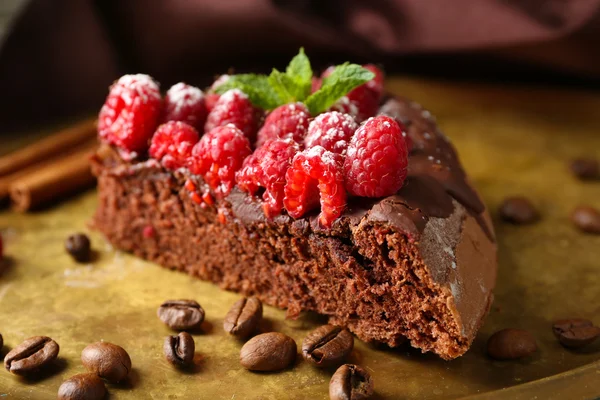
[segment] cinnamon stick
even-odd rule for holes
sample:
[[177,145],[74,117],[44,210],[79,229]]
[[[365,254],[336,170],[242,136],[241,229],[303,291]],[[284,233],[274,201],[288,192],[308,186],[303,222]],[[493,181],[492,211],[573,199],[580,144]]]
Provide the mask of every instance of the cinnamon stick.
[[42,163],[37,168],[20,175],[8,185],[13,208],[17,211],[23,212],[46,204],[86,187],[92,186],[95,180],[91,172],[89,160],[97,147],[97,143],[90,143],[62,158]]
[[96,120],[90,119],[63,130],[56,134],[43,138],[24,148],[0,157],[0,177],[11,174],[17,173],[21,170],[53,156],[64,154],[66,150],[74,147],[91,140],[96,137]]

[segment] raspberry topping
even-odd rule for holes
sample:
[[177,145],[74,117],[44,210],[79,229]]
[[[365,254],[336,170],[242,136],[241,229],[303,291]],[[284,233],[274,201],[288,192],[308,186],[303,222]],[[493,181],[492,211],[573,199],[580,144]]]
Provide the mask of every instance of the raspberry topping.
[[230,76],[226,74],[222,74],[219,78],[215,80],[206,94],[205,98],[205,102],[208,112],[212,111],[212,110],[216,104],[220,97],[221,96],[213,91],[228,80]]
[[396,120],[388,116],[381,115],[370,119],[357,129],[348,147],[344,167],[344,172],[346,180],[346,188],[351,195],[367,197],[382,197],[391,195],[397,192],[402,186],[407,174],[408,154],[407,147],[403,134],[403,129]]
[[186,161],[191,155],[193,146],[199,141],[199,135],[196,129],[184,122],[178,121],[170,121],[159,126],[153,136],[149,151],[151,157],[161,162],[167,169],[175,170],[186,165]]
[[358,126],[353,117],[349,115],[334,111],[321,114],[310,123],[305,141],[306,148],[310,148],[318,145],[323,147],[329,151],[340,154],[344,154],[352,137]]
[[307,131],[310,115],[308,108],[302,103],[297,102],[283,105],[276,108],[266,117],[264,124],[258,134],[257,148],[269,140],[279,138],[291,138],[298,143],[302,143]]
[[317,206],[320,198],[321,211],[319,215],[319,223],[325,227],[331,227],[333,221],[341,215],[346,205],[346,194],[341,164],[342,156],[326,150],[320,146],[316,146],[296,154],[286,174],[286,181],[284,203],[286,209],[292,217],[298,218]]
[[347,96],[350,102],[354,104],[358,108],[357,118],[359,121],[363,121],[370,117],[374,116],[377,112],[384,88],[383,84],[384,74],[379,68],[371,64],[362,66],[375,74],[374,78],[368,82],[352,90]]
[[233,89],[226,92],[221,96],[208,116],[205,126],[205,132],[209,132],[215,128],[231,124],[243,132],[246,137],[252,142],[255,138],[257,122],[256,112],[246,94],[237,89]]
[[251,153],[250,144],[242,131],[232,125],[225,125],[227,126],[217,127],[206,133],[192,149],[192,154],[187,163],[191,173],[203,176],[206,183],[219,195],[226,196],[231,190],[235,183],[235,173],[240,169],[245,158]]
[[132,152],[145,151],[157,125],[161,109],[161,97],[158,84],[148,75],[138,74],[136,75],[125,75],[112,85],[108,96],[99,114],[98,121],[99,136],[110,143]]
[[352,116],[354,119],[358,119],[359,110],[356,104],[350,100],[347,96],[343,96],[332,106],[330,107],[329,111],[335,111]]
[[204,98],[204,94],[199,88],[182,83],[177,83],[168,90],[166,94],[162,122],[173,121],[180,121],[185,122],[200,131],[202,131],[207,117],[207,111]]
[[237,183],[241,190],[245,191],[254,196],[260,187],[265,188],[262,197],[264,201],[263,208],[265,214],[269,219],[280,214],[283,208],[284,189],[286,181],[286,173],[291,163],[294,156],[299,150],[299,145],[290,138],[285,139],[276,139],[268,141],[262,146],[257,149],[251,156],[246,159],[242,168],[237,175]]
[[374,78],[368,82],[364,84],[364,86],[376,93],[380,96],[383,95],[384,85],[384,77],[385,75],[383,71],[376,66],[372,64],[367,64],[362,66],[375,74]]

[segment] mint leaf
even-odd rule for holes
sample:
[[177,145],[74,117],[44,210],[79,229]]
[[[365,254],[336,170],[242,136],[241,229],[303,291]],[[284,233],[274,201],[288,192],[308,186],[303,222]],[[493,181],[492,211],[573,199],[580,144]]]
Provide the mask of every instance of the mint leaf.
[[285,73],[283,73],[275,69],[271,73],[268,78],[268,82],[272,88],[277,94],[282,104],[291,103],[299,100],[303,100],[304,97],[303,92],[303,88],[299,87],[293,79]]
[[240,74],[236,75],[232,75],[226,82],[216,88],[215,93],[222,94],[231,89],[238,89],[245,93],[253,105],[268,110],[274,109],[282,103],[277,93],[269,83],[268,77],[264,75],[250,74]]
[[313,73],[309,59],[305,54],[303,48],[300,48],[299,53],[290,62],[286,69],[286,74],[295,84],[296,88],[295,92],[297,101],[303,101],[310,93],[312,79]]
[[312,115],[316,115],[327,110],[339,99],[348,93],[353,89],[369,81],[375,77],[375,74],[359,65],[355,64],[344,63],[335,67],[334,71],[327,77],[323,79],[321,88],[316,92],[310,95],[305,102]]

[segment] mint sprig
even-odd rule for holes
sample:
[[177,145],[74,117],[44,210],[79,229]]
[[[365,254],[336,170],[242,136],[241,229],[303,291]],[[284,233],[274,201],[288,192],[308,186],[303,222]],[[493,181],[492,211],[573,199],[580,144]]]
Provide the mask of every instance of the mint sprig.
[[373,79],[375,75],[370,71],[356,64],[346,63],[336,66],[331,74],[323,80],[321,88],[314,93],[310,94],[313,72],[309,60],[302,47],[298,54],[291,61],[284,72],[273,69],[270,75],[246,74],[233,75],[223,84],[216,88],[215,92],[221,94],[231,89],[238,89],[246,93],[253,104],[266,110],[271,110],[281,105],[294,102],[304,102],[313,116],[329,109],[335,102],[355,88]]
[[332,73],[323,79],[321,88],[306,99],[305,103],[312,114],[315,115],[329,109],[339,99],[348,93],[353,89],[369,81],[375,77],[374,73],[356,64],[346,63],[336,66]]

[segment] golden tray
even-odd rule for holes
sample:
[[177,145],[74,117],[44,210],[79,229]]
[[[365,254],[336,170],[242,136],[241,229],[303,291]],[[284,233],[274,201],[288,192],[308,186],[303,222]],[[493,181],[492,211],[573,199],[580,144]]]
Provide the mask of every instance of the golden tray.
[[[493,214],[505,195],[526,194],[538,205],[544,219],[532,226],[511,226],[494,219],[499,245],[499,275],[492,310],[469,353],[450,363],[407,347],[392,350],[357,342],[350,361],[366,367],[375,379],[376,399],[442,399],[467,397],[471,399],[591,399],[600,397],[600,340],[577,352],[561,347],[551,332],[551,321],[563,317],[581,316],[600,322],[600,236],[579,234],[569,222],[569,212],[581,202],[600,207],[600,183],[582,183],[571,176],[566,165],[571,158],[582,155],[600,156],[600,93],[439,82],[407,79],[389,79],[388,88],[424,104],[436,116],[442,128],[455,143],[465,167]],[[61,381],[84,370],[79,356],[88,343],[103,340],[121,345],[130,353],[134,368],[126,385],[107,385],[112,399],[327,399],[331,371],[320,371],[299,360],[292,369],[272,374],[247,372],[238,363],[240,343],[227,336],[222,329],[222,319],[238,295],[116,251],[97,233],[86,228],[96,204],[95,192],[91,191],[45,211],[22,215],[7,211],[0,212],[0,227],[7,257],[0,272],[0,330],[6,343],[2,355],[29,336],[46,334],[60,343],[59,361],[37,380],[25,380],[0,370],[0,399],[54,399]],[[207,314],[204,333],[195,335],[197,368],[184,373],[168,365],[162,354],[163,337],[173,333],[156,318],[156,309],[163,300],[171,298],[194,298],[204,306]],[[494,331],[507,327],[525,328],[534,334],[540,350],[533,357],[518,361],[492,361],[485,354],[485,341]],[[266,328],[288,333],[300,344],[307,332],[323,321],[316,315],[304,315],[296,321],[285,320],[283,310],[265,307]],[[89,232],[98,261],[86,265],[76,264],[63,249],[64,238],[76,231]],[[23,144],[23,139],[0,138],[2,153]]]

